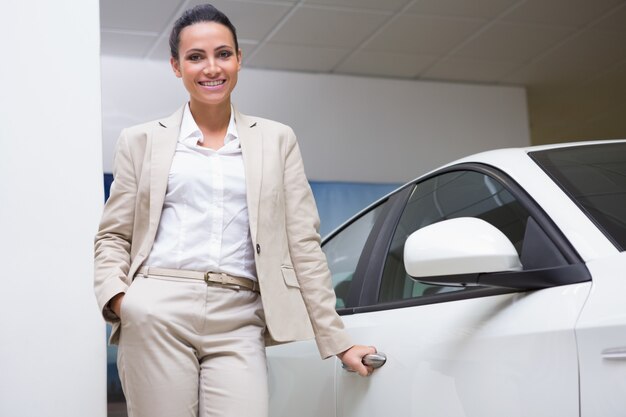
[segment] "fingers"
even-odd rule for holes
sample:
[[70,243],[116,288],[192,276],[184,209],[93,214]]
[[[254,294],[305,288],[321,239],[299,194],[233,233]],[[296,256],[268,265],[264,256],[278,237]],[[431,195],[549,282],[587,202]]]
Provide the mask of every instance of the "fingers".
[[366,366],[362,365],[360,370],[356,372],[361,376],[364,377],[370,376],[373,373],[374,369],[370,366]]
[[366,346],[356,345],[351,348],[343,353],[341,359],[349,368],[353,370],[361,376],[365,377],[371,375],[374,370],[371,366],[367,366],[362,363],[363,359],[366,355],[376,353],[377,351],[375,347],[371,346]]
[[349,365],[353,370],[361,376],[367,376],[371,373],[368,369],[369,367],[365,365],[360,361],[355,361],[354,365]]

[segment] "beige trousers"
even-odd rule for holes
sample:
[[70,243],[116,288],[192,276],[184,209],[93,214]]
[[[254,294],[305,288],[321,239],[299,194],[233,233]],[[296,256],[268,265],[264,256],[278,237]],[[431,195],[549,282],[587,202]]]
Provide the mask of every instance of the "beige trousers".
[[254,292],[211,285],[199,280],[148,276],[137,276],[123,299],[121,310],[122,329],[118,352],[118,367],[130,417],[266,417],[268,413],[267,369],[263,334],[265,326],[262,303],[259,295]]

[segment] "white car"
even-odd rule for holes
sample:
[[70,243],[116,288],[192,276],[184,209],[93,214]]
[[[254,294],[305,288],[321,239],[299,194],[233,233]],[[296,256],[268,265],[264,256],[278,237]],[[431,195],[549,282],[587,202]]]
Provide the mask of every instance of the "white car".
[[386,363],[366,379],[344,369],[337,359],[321,361],[313,340],[268,347],[271,417],[366,417],[370,416],[469,417],[613,417],[626,415],[626,195],[626,141],[610,141],[491,151],[465,158],[420,177],[367,208],[326,238],[323,245],[331,270],[337,298],[337,308],[355,341],[374,345],[386,355]]

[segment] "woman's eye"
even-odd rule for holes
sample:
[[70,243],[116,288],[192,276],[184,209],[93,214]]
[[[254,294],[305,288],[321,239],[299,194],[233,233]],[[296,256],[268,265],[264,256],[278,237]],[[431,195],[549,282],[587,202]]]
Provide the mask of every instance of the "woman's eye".
[[232,52],[227,50],[223,50],[219,52],[218,55],[221,58],[227,58],[231,56],[232,56]]
[[198,54],[195,54],[191,55],[187,58],[191,61],[199,61],[201,58],[202,57]]

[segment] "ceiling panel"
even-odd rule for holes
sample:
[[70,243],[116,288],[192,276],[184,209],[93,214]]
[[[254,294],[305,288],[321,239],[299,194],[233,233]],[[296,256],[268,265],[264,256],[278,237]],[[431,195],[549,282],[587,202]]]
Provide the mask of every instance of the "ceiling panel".
[[[292,5],[277,3],[279,4],[229,0],[212,0],[211,4],[227,15],[236,28],[239,39],[261,40],[272,30],[286,13],[291,9]],[[195,0],[190,2],[190,7],[199,4],[207,3],[202,0]]]
[[[236,1],[240,1],[250,3],[260,3],[280,5],[289,5],[291,6],[298,2],[298,0],[234,0]],[[212,1],[209,3],[214,4]]]
[[246,65],[251,67],[255,67],[316,72],[328,72],[344,57],[349,53],[349,49],[326,48],[322,47],[267,43],[260,47],[259,49]]
[[170,56],[169,41],[169,37],[164,36],[159,39],[157,44],[153,48],[151,51],[148,51],[146,57],[150,59],[156,60],[160,60],[169,61]]
[[389,18],[389,15],[381,12],[350,11],[339,9],[300,7],[293,14],[275,34],[269,41],[278,43],[301,44],[301,45],[345,48],[356,47],[373,32],[385,21]]
[[572,76],[566,77],[565,76],[559,66],[554,66],[550,61],[540,61],[536,62],[533,62],[501,78],[500,82],[504,84],[531,85],[539,87],[544,87],[551,84],[561,84],[563,83],[572,82]]
[[424,55],[441,55],[446,53],[481,27],[486,21],[479,19],[460,19],[429,17],[408,14],[401,15],[374,37],[365,45],[365,49]]
[[503,18],[509,21],[540,23],[554,25],[571,25],[580,27],[596,19],[615,6],[624,2],[624,0],[527,0],[517,8]]
[[620,91],[620,94],[626,95],[626,59],[622,59],[622,60],[604,70],[593,79],[588,81],[597,83],[605,88],[611,88],[615,91]]
[[520,64],[549,49],[574,31],[571,27],[567,27],[511,23],[495,23],[459,49],[455,51],[454,56],[480,59],[511,62]]
[[260,44],[255,42],[244,40],[240,40],[239,44],[240,48],[242,51],[242,58],[245,65],[246,62],[246,57],[251,55],[259,45]]
[[621,7],[614,9],[614,11],[598,21],[591,29],[592,30],[604,31],[613,32],[626,36],[626,1],[624,1],[621,6]]
[[519,0],[475,0],[471,1],[465,0],[419,0],[407,10],[410,12],[421,14],[444,16],[470,17],[479,18],[490,19],[514,5],[523,2]]
[[515,82],[524,84],[547,85],[560,85],[570,83],[582,83],[597,76],[607,69],[619,63],[626,58],[626,49],[622,43],[615,42],[611,34],[602,32],[587,31],[572,38],[549,54],[518,72],[504,78],[503,81]]
[[159,32],[165,29],[181,5],[182,0],[155,1],[150,0],[101,0],[100,14],[101,24],[101,28],[114,29],[123,29],[130,30]]
[[364,75],[389,76],[407,78],[413,78],[424,69],[435,61],[436,57],[430,56],[411,55],[381,51],[358,50],[335,70],[342,73]]
[[509,73],[515,68],[515,64],[504,62],[493,62],[478,60],[455,58],[450,57],[438,62],[424,73],[420,74],[420,78],[438,80],[451,80],[473,82],[488,83],[495,79],[498,79]]
[[377,0],[305,0],[305,4],[310,5],[323,5],[339,7],[344,7],[364,9],[371,9],[393,11],[399,10],[401,8],[406,4],[408,0],[387,0],[383,1]]
[[157,40],[157,35],[148,35],[121,33],[101,31],[101,53],[107,55],[143,57]]

